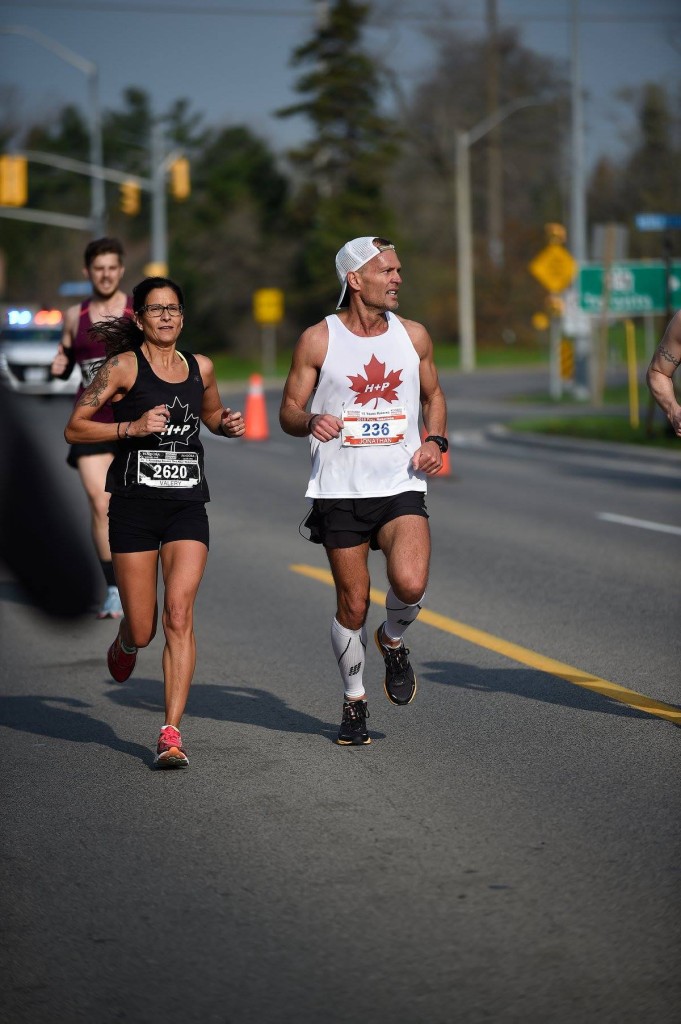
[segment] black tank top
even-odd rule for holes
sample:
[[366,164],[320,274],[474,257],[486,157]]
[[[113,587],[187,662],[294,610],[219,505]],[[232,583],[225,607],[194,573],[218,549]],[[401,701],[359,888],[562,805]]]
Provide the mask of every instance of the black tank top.
[[136,420],[145,412],[158,405],[166,404],[171,417],[166,431],[141,437],[130,437],[119,442],[117,452],[107,474],[106,491],[124,496],[209,502],[209,493],[204,474],[204,452],[199,433],[204,387],[197,361],[191,353],[179,353],[187,362],[189,373],[186,382],[168,383],[157,377],[141,351],[136,350],[138,372],[134,385],[122,399],[111,403],[116,423]]

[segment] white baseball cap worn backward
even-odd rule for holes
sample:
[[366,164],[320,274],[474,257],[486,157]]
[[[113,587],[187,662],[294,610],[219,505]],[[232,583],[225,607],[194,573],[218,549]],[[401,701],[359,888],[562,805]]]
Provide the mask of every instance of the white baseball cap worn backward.
[[341,290],[336,309],[348,305],[347,284],[347,276],[349,272],[358,270],[381,252],[391,249],[395,250],[395,245],[387,239],[374,235],[359,237],[347,242],[338,252],[335,259],[336,270],[341,286]]

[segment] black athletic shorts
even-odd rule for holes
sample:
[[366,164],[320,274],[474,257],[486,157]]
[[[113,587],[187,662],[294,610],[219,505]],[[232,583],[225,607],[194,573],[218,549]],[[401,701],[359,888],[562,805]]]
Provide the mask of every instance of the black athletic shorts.
[[80,457],[108,453],[115,454],[118,450],[117,442],[106,442],[75,444],[71,445],[66,460],[68,465],[76,469]]
[[112,494],[109,505],[109,537],[111,552],[124,553],[156,550],[165,543],[181,540],[197,540],[209,547],[209,524],[205,504],[200,501],[128,497]]
[[371,549],[378,550],[377,534],[381,527],[390,521],[405,515],[418,515],[429,519],[425,501],[425,493],[420,491],[409,491],[383,497],[351,499],[314,499],[312,509],[302,525],[310,530],[309,540],[314,543],[320,543],[329,548],[351,548],[369,541]]

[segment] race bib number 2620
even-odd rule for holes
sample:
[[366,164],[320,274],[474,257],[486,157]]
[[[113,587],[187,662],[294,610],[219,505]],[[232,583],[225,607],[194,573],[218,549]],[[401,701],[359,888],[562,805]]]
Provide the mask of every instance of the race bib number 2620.
[[138,467],[137,482],[150,487],[161,488],[190,488],[200,483],[201,476],[198,452],[183,452],[139,450],[138,455]]

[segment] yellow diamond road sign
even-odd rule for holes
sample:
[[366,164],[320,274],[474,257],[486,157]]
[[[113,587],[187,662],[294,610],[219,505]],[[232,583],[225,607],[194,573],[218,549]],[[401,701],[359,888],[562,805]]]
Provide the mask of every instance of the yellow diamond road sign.
[[538,253],[529,265],[530,272],[549,292],[558,293],[566,289],[577,273],[577,264],[568,250],[561,245],[553,243],[548,245]]

